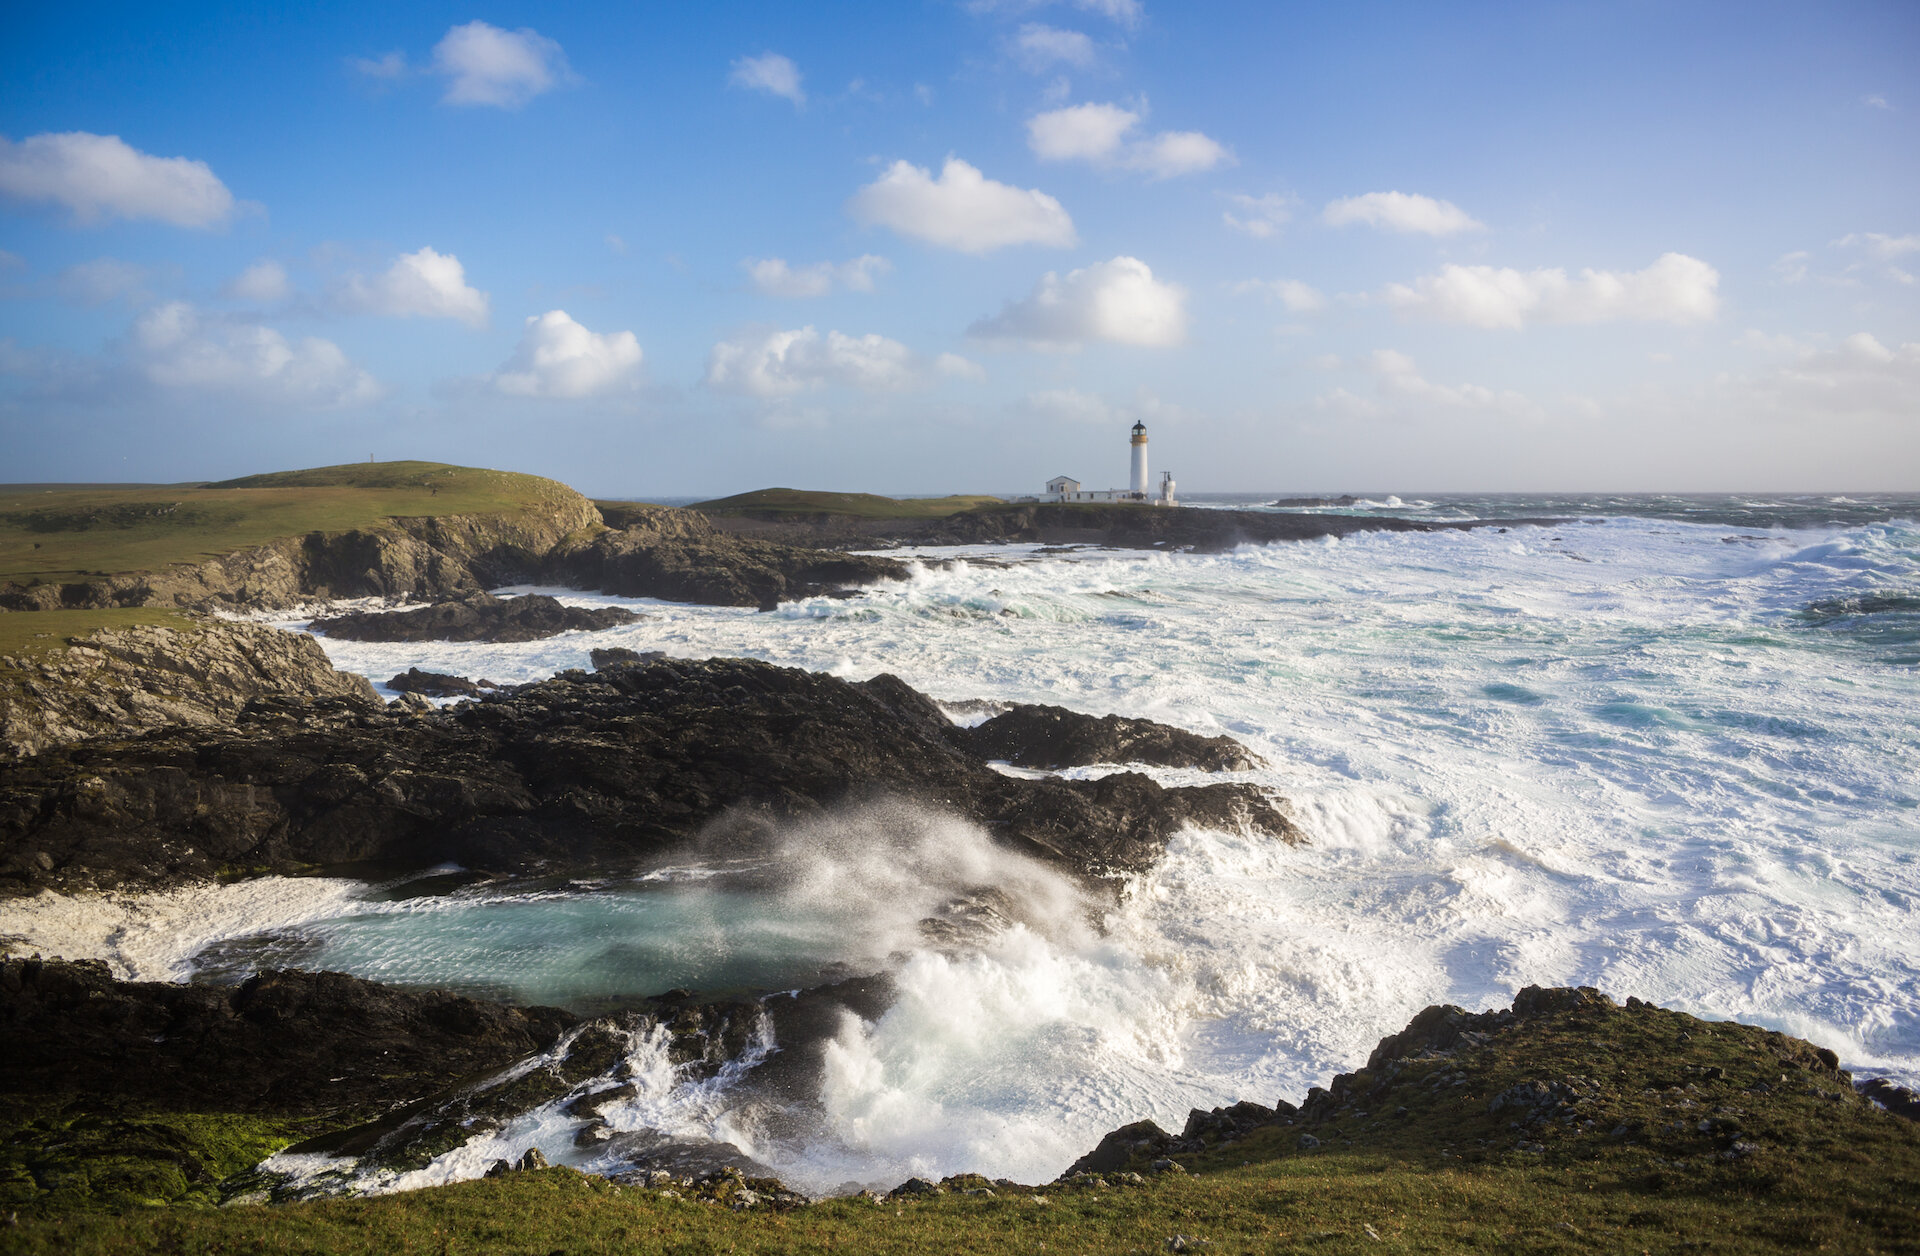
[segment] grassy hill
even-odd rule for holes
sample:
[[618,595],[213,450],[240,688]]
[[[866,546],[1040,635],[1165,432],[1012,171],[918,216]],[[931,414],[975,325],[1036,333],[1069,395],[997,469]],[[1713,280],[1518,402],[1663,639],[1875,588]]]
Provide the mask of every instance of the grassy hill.
[[988,495],[953,495],[944,497],[897,499],[874,494],[826,492],[774,487],[698,503],[690,508],[707,514],[736,515],[773,519],[794,516],[832,515],[868,519],[938,519],[987,505],[998,504],[1002,499]]
[[188,563],[311,532],[344,532],[373,526],[399,516],[513,513],[532,509],[573,491],[555,481],[529,475],[427,462],[391,462],[346,465],[266,474],[213,483],[170,485],[106,486],[0,485],[0,583],[65,583],[93,576],[152,571],[177,563]]

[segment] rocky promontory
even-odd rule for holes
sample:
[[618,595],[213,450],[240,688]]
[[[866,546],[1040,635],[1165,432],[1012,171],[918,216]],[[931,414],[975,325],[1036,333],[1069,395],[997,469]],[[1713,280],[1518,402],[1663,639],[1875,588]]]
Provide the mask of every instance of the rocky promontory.
[[571,540],[551,553],[543,569],[549,582],[625,596],[766,609],[795,598],[845,593],[853,587],[908,576],[906,565],[883,557],[851,554],[729,534],[698,512],[676,508],[634,506],[619,512],[620,527]]
[[483,592],[414,609],[401,611],[359,611],[316,619],[310,627],[328,636],[345,640],[388,642],[452,641],[457,642],[526,642],[548,638],[569,631],[596,631],[639,621],[643,616],[620,607],[571,607],[548,595],[529,595],[504,599]]
[[314,638],[251,623],[181,617],[177,625],[159,624],[100,629],[74,639],[63,648],[28,652],[0,659],[0,763],[71,741],[165,726],[206,727],[231,720],[250,702],[258,698],[329,699],[355,711],[377,711],[384,705],[364,677],[336,670]]
[[787,821],[881,800],[907,800],[968,817],[1001,843],[1087,877],[1143,869],[1185,825],[1255,831],[1292,843],[1302,836],[1265,789],[1241,782],[1168,789],[1139,773],[1120,771],[1097,780],[1021,779],[995,771],[931,700],[889,675],[859,682],[752,661],[654,659],[594,673],[575,671],[437,711],[394,712],[348,698],[256,699],[230,725],[159,729],[129,740],[99,739],[45,751],[0,776],[0,892],[168,886],[243,870],[268,873],[366,861],[418,869],[449,861],[487,872],[562,871],[631,863],[691,842],[751,848]]

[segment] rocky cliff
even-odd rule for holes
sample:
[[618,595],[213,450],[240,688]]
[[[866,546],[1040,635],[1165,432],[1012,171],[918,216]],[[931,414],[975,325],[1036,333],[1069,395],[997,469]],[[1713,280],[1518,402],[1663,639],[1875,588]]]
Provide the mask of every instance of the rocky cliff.
[[124,736],[146,729],[173,726],[201,727],[231,720],[253,699],[268,696],[335,700],[347,709],[374,711],[383,705],[366,678],[334,669],[316,639],[259,625],[208,618],[177,627],[155,625],[102,629],[73,640],[66,648],[0,657],[0,764],[59,744],[112,734]]
[[283,538],[198,562],[58,584],[0,586],[0,609],[19,611],[147,606],[195,608],[271,609],[319,599],[375,596],[429,598],[469,593],[536,575],[549,553],[569,537],[601,527],[599,514],[589,500],[557,483],[527,508],[482,514],[392,518],[380,526]]

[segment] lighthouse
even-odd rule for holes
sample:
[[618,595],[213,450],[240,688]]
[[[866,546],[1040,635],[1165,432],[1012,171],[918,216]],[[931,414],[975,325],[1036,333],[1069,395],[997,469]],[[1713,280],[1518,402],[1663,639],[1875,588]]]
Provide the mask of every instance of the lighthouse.
[[1148,495],[1149,480],[1148,475],[1147,448],[1148,440],[1144,423],[1137,421],[1132,429],[1131,442],[1131,493],[1137,499],[1145,499]]

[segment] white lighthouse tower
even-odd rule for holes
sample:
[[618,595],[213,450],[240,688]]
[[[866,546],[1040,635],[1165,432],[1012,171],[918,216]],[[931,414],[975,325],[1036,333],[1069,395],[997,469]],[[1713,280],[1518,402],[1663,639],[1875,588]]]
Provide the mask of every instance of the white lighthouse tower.
[[1136,422],[1132,429],[1131,442],[1131,493],[1137,499],[1145,499],[1148,495],[1149,482],[1147,452],[1148,436],[1143,422]]

